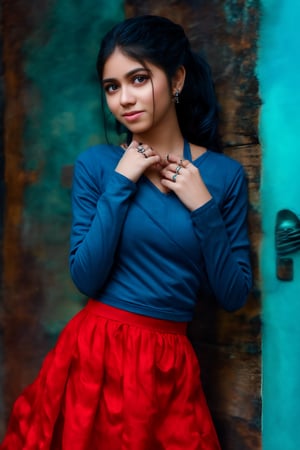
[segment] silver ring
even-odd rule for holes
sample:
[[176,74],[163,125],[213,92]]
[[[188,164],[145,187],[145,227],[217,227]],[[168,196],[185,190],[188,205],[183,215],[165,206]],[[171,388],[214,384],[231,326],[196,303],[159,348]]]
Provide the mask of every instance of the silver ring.
[[182,167],[183,166],[179,165],[176,167],[176,174],[179,174],[180,171]]
[[172,177],[172,181],[175,182],[176,182],[176,178],[178,174],[179,173],[175,173]]
[[137,146],[137,151],[140,153],[144,153],[145,151],[144,147],[140,144]]

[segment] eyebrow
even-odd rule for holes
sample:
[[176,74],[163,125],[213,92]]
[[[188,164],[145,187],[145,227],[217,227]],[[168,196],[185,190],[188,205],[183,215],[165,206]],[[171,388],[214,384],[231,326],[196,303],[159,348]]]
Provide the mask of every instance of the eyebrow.
[[[128,78],[130,77],[136,73],[142,71],[150,72],[150,69],[146,69],[148,68],[142,66],[131,70],[125,74],[125,77]],[[116,78],[107,78],[102,80],[102,84],[109,83],[107,82],[112,82],[116,81]]]

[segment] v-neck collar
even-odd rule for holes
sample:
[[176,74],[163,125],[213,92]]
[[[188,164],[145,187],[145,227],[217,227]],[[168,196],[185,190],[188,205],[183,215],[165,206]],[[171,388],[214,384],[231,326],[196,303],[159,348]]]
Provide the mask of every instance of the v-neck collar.
[[[157,192],[166,198],[173,194],[174,195],[172,191],[168,192],[164,192],[157,187],[147,176],[143,174],[141,178],[142,179],[150,186],[153,191]],[[192,161],[192,158],[190,146],[189,142],[185,139],[184,140],[183,155],[183,159],[185,159],[191,161]]]

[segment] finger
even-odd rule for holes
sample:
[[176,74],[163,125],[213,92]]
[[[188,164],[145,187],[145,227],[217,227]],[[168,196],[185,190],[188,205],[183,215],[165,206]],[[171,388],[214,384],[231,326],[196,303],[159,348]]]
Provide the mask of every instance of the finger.
[[165,187],[171,191],[176,191],[178,187],[176,180],[176,177],[175,179],[175,183],[174,180],[166,178],[162,178],[161,180],[161,184]]
[[137,152],[143,154],[144,157],[147,158],[155,153],[152,148],[148,145],[147,144],[139,143],[136,147]]
[[143,154],[145,158],[147,158],[151,156],[156,155],[156,154],[152,148],[153,147],[146,146],[145,145]]
[[148,156],[150,157],[145,156],[145,169],[152,167],[154,167],[155,168],[160,166],[160,156],[155,154],[153,155]]
[[170,171],[173,172],[175,172],[177,167],[177,164],[173,163],[169,163],[166,167],[165,165],[162,171],[162,173],[166,173]]
[[169,181],[176,182],[177,176],[179,176],[179,174],[174,171],[168,170],[163,170],[161,174],[162,174],[162,178],[167,180]]
[[134,140],[128,145],[127,150],[132,149],[136,149],[139,144],[137,141]]
[[176,163],[177,165],[182,163],[183,159],[176,155],[172,154],[168,154],[166,158],[169,163]]
[[134,150],[140,153],[144,153],[149,147],[150,149],[149,145],[133,140],[129,145],[127,148],[127,150]]
[[173,175],[176,174],[178,175],[184,173],[181,171],[185,170],[182,166],[181,164],[177,164],[171,163],[173,164],[170,164],[166,167],[162,169],[161,174],[164,178],[165,177],[169,179],[172,178]]
[[184,168],[179,162],[178,166],[177,164],[174,170],[175,174],[179,174],[183,172],[181,172],[182,168],[184,171]]
[[137,152],[140,153],[144,153],[146,149],[146,146],[141,143],[139,143],[136,148]]
[[181,160],[181,166],[184,168],[186,168],[192,163],[188,160]]

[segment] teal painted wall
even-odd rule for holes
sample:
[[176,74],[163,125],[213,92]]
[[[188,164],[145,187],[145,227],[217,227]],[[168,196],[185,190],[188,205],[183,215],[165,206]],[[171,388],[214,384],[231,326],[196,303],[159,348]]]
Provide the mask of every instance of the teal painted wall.
[[78,154],[91,145],[105,141],[101,111],[100,92],[96,70],[96,60],[101,38],[108,29],[124,18],[124,2],[120,0],[113,0],[109,2],[102,0],[87,0],[79,3],[73,0],[49,1],[49,6],[40,13],[36,25],[23,46],[24,62],[24,71],[26,79],[26,121],[24,131],[24,162],[26,171],[33,171],[37,173],[36,182],[26,188],[24,211],[23,241],[27,251],[33,256],[38,267],[43,289],[41,293],[42,315],[41,320],[47,334],[56,339],[57,335],[69,318],[80,309],[83,298],[71,282],[68,266],[69,236],[71,219],[70,190],[72,166]]
[[300,217],[300,115],[299,111],[300,99],[299,79],[300,75],[300,58],[299,54],[300,42],[299,28],[300,24],[300,3],[296,0],[262,0],[262,10],[258,70],[261,97],[263,102],[260,120],[260,134],[262,145],[262,209],[263,235],[261,251],[261,263],[263,302],[263,446],[264,450],[300,450],[299,416],[300,412],[300,251],[294,257],[294,281],[280,281],[276,278],[274,236],[275,221],[278,210],[285,208],[291,209]]

